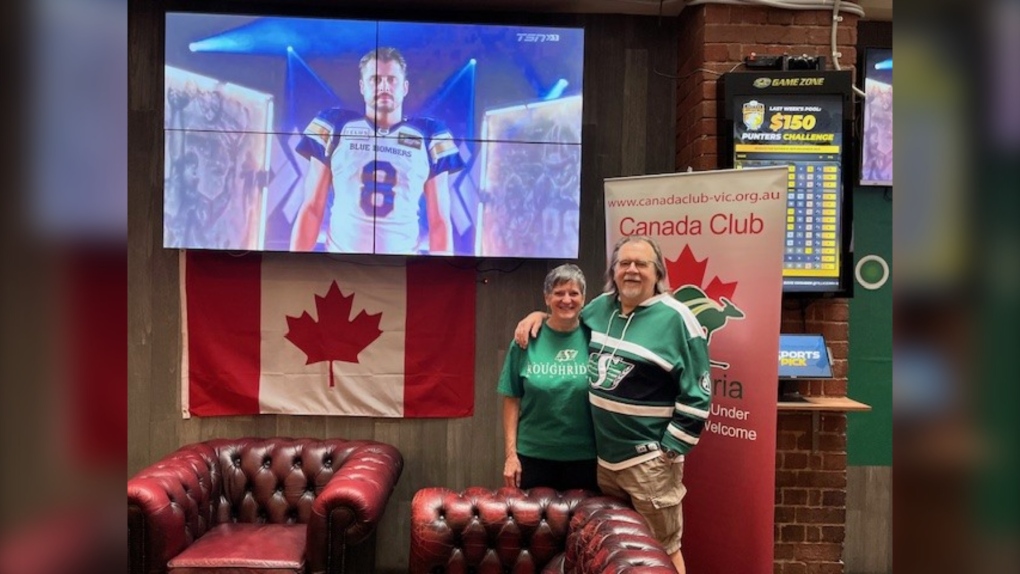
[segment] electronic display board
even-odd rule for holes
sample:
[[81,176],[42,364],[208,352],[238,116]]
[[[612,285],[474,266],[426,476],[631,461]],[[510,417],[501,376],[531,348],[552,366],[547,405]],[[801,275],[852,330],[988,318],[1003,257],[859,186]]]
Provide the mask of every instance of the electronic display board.
[[757,73],[735,73],[724,76],[724,159],[735,168],[785,165],[789,171],[789,180],[784,262],[784,292],[827,293],[848,294],[850,249],[850,200],[847,181],[851,129],[849,109],[850,73],[811,71],[800,72],[768,71]]

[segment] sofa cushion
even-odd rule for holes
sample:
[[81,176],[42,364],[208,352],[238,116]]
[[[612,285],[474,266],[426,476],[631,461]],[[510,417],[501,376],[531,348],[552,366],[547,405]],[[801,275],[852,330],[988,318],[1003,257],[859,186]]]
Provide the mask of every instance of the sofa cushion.
[[211,529],[167,563],[169,570],[175,574],[196,574],[210,572],[218,574],[268,574],[301,573],[304,569],[305,534],[306,526],[302,524],[265,524],[225,523]]
[[565,553],[559,553],[542,569],[541,574],[564,574],[565,558]]

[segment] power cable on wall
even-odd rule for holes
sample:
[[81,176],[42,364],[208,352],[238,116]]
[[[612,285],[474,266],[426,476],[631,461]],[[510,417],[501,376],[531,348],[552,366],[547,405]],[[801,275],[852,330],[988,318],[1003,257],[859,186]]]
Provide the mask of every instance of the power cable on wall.
[[794,10],[810,10],[829,9],[835,6],[837,10],[857,15],[861,17],[866,16],[863,8],[854,2],[842,2],[838,0],[687,0],[686,5],[692,6],[704,4],[725,4],[743,6],[763,6]]
[[[744,6],[763,6],[793,10],[809,10],[832,9],[832,18],[830,34],[830,56],[834,67],[837,71],[842,69],[839,60],[842,55],[838,50],[837,39],[838,26],[843,20],[842,11],[862,17],[866,15],[862,7],[853,2],[845,2],[841,0],[686,0],[686,6],[693,6],[707,4],[722,4]],[[859,97],[865,97],[865,92],[855,85],[851,87]]]
[[[832,17],[830,39],[830,54],[835,70],[842,70],[838,59],[843,55],[838,51],[837,40],[838,25],[843,21],[840,11],[863,17],[866,14],[862,7],[853,2],[845,2],[841,0],[685,0],[685,6],[692,6],[708,4],[721,4],[743,6],[762,6],[793,10],[823,10],[832,9]],[[696,69],[683,76],[670,75],[653,68],[652,72],[659,76],[675,80],[681,80],[697,72],[708,73],[720,77],[722,73],[704,68]],[[638,4],[647,4],[654,3],[658,4],[659,25],[661,28],[664,5],[673,0],[618,0],[624,2]],[[864,98],[864,92],[858,86],[852,86],[854,92]],[[733,71],[742,64],[738,64],[728,71]]]
[[[681,2],[686,6],[692,6],[711,3],[747,6],[767,6],[785,9],[798,10],[808,10],[829,9],[833,4],[833,0],[615,0],[618,2],[628,4],[644,5],[659,4],[661,14],[663,5],[674,5]],[[843,2],[840,10],[863,17],[865,13],[864,8],[853,2]]]
[[[841,2],[840,0],[834,0],[833,6],[830,41],[831,57],[834,67],[837,71],[841,69],[838,58],[843,55],[838,51],[837,40],[837,32],[839,23],[843,22],[843,18],[839,13]],[[862,98],[866,96],[865,92],[860,88],[853,84],[851,84],[853,91]]]

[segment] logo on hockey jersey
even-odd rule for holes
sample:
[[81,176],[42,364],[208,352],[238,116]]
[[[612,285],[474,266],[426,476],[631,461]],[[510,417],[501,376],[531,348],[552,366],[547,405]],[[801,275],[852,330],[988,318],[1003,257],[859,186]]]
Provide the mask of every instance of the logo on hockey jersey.
[[416,149],[421,149],[423,144],[421,137],[404,132],[398,133],[398,144],[404,146]]
[[701,376],[699,380],[699,385],[705,393],[710,395],[712,392],[712,382],[710,374],[707,370]]
[[634,364],[618,356],[593,352],[589,355],[588,366],[588,378],[590,387],[608,391],[616,388],[627,374],[634,368]]
[[560,362],[567,362],[572,361],[576,358],[577,354],[577,350],[570,349],[559,350],[555,358],[555,361]]

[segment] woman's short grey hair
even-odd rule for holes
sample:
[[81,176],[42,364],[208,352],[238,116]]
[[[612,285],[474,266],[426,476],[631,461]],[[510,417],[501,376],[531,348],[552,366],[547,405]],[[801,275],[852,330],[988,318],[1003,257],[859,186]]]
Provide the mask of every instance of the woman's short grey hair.
[[551,294],[556,287],[568,282],[575,282],[579,288],[583,297],[586,292],[586,281],[583,273],[577,265],[571,264],[563,264],[551,270],[546,276],[544,282],[543,293],[547,295]]
[[606,271],[606,282],[604,290],[607,293],[617,294],[617,287],[614,280],[615,274],[615,269],[619,260],[619,252],[623,245],[632,242],[642,241],[650,245],[654,253],[655,259],[653,263],[656,270],[656,281],[654,289],[654,294],[658,294],[670,291],[666,281],[667,276],[664,258],[660,248],[656,241],[646,236],[632,235],[623,237],[615,244],[609,265]]

